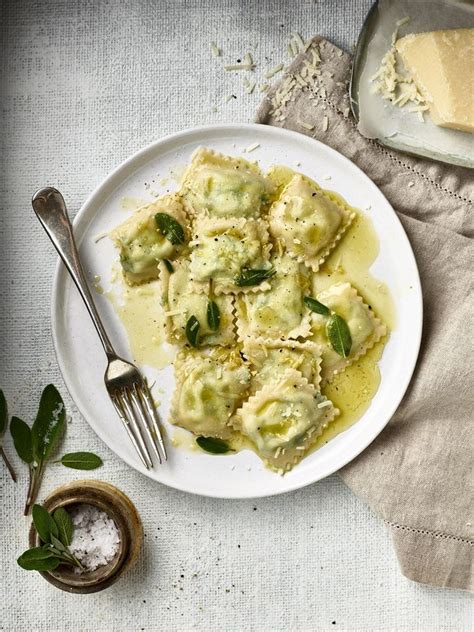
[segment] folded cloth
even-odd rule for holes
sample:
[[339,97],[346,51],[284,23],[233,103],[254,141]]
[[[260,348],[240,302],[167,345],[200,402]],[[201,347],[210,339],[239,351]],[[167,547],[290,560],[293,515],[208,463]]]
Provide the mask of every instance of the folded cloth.
[[421,277],[424,305],[423,339],[415,374],[401,405],[381,435],[355,460],[339,472],[346,484],[386,522],[391,532],[402,572],[407,578],[432,585],[474,590],[473,467],[474,443],[473,420],[473,259],[473,172],[468,169],[431,162],[392,151],[361,135],[350,113],[348,86],[351,58],[329,42],[316,36],[307,51],[296,58],[279,84],[270,89],[258,111],[257,122],[288,128],[311,136],[331,146],[357,164],[380,188],[396,210],[413,246]]

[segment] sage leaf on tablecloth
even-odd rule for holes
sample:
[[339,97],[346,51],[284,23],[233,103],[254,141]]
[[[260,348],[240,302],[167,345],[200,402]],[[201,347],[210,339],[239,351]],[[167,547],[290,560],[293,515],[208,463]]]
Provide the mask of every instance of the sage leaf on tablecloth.
[[32,510],[32,517],[35,528],[41,539],[44,543],[51,543],[51,537],[53,536],[58,537],[59,533],[57,524],[47,510],[42,506],[38,504],[34,504]]
[[193,314],[188,320],[186,324],[186,336],[188,341],[193,347],[197,347],[198,345],[199,336],[200,324],[197,318]]
[[232,450],[227,443],[221,439],[209,437],[200,436],[196,438],[196,442],[199,447],[207,452],[214,454],[223,454]]
[[308,297],[304,297],[304,302],[307,307],[312,311],[318,314],[325,316],[330,316],[330,312],[329,308],[317,300],[311,297],[307,296]]
[[174,245],[179,245],[185,242],[185,238],[184,229],[177,220],[168,214],[164,213],[157,213],[155,216],[155,221],[160,232],[160,233]]
[[65,466],[73,469],[86,470],[93,470],[103,465],[102,459],[97,455],[93,453],[80,451],[80,452],[69,453],[62,456],[58,462]]
[[276,272],[273,268],[267,269],[257,269],[243,268],[240,273],[235,279],[235,284],[238,286],[250,286],[257,285],[261,283],[265,280],[272,278]]
[[53,516],[54,521],[58,528],[58,536],[63,545],[68,546],[71,544],[74,528],[72,520],[68,512],[62,507],[60,507],[54,511]]
[[17,563],[25,570],[50,571],[56,569],[62,561],[55,556],[53,552],[47,548],[41,547],[36,547],[27,550],[17,559]]
[[209,300],[207,307],[207,321],[209,326],[212,331],[218,331],[220,324],[220,311],[218,306],[214,300]]
[[16,451],[18,455],[25,463],[30,464],[32,463],[34,459],[33,455],[32,434],[31,429],[24,421],[17,417],[13,416],[10,425],[10,430]]
[[345,320],[337,314],[333,313],[326,323],[326,330],[328,339],[334,351],[344,358],[348,358],[352,345],[352,340],[349,328]]
[[34,457],[38,462],[47,460],[51,454],[63,430],[65,421],[65,409],[63,401],[58,391],[54,385],[48,384],[43,391],[40,401],[38,413],[32,428],[33,450]]
[[4,450],[3,445],[3,438],[7,428],[8,424],[8,408],[5,396],[2,390],[0,388],[0,455],[6,466],[13,481],[16,482],[16,474],[13,467],[10,462]]

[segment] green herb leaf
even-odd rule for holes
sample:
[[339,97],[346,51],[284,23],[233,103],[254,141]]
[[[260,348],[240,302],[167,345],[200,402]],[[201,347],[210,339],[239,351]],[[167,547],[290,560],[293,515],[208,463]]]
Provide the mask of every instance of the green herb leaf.
[[48,571],[56,569],[61,562],[54,554],[53,552],[42,547],[36,547],[27,550],[17,559],[17,563],[24,569],[27,570]]
[[52,534],[51,535],[51,545],[60,555],[69,554],[68,548],[62,542],[58,537]]
[[167,270],[170,274],[174,273],[174,268],[171,262],[167,259],[163,259],[163,261]]
[[307,307],[312,311],[318,314],[325,316],[330,316],[330,312],[329,308],[317,300],[311,297],[304,297],[304,302]]
[[218,306],[215,301],[209,299],[207,307],[207,321],[209,326],[211,330],[216,331],[219,329],[220,323],[220,311]]
[[208,452],[214,454],[223,454],[232,450],[227,443],[221,439],[209,437],[200,436],[196,438],[196,442],[200,448]]
[[88,452],[76,452],[63,455],[59,462],[63,465],[72,469],[87,470],[93,470],[103,465],[102,459],[96,454]]
[[43,542],[48,543],[52,542],[52,537],[58,537],[59,533],[57,525],[50,514],[43,506],[34,503],[32,510],[32,516],[34,525],[38,534]]
[[243,268],[240,273],[235,279],[235,284],[238,286],[251,286],[260,284],[264,280],[272,278],[275,274],[275,270],[273,268],[267,269],[257,269]]
[[16,451],[19,456],[25,463],[29,464],[33,462],[33,456],[32,435],[31,428],[22,420],[17,417],[12,417],[10,429]]
[[58,528],[59,539],[65,546],[69,546],[71,544],[74,528],[72,520],[68,512],[62,507],[61,507],[53,512],[53,518]]
[[0,388],[0,438],[4,433],[8,424],[8,409],[6,399],[4,393]]
[[165,237],[174,245],[178,245],[184,243],[185,239],[184,231],[180,223],[173,217],[165,213],[157,213],[155,216],[155,221],[161,234]]
[[185,333],[186,331],[186,336],[190,344],[194,347],[198,347],[199,332],[200,328],[200,324],[197,318],[193,314],[188,320],[186,326]]
[[32,428],[33,455],[38,462],[47,460],[56,444],[62,432],[65,421],[65,409],[63,401],[59,393],[54,385],[50,384],[43,391],[41,398],[37,416]]
[[345,358],[347,358],[351,350],[352,344],[352,340],[349,328],[345,320],[337,314],[333,314],[328,320],[326,324],[326,328],[327,336],[332,347],[338,354]]

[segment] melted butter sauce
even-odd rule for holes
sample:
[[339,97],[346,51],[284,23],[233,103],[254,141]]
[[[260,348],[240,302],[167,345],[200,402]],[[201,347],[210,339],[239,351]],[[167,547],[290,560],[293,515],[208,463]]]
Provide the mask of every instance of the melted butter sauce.
[[159,301],[158,281],[153,281],[143,286],[129,286],[123,281],[105,294],[112,304],[126,331],[132,357],[134,362],[139,365],[147,365],[159,369],[163,368],[171,363],[174,357],[174,352],[170,346],[166,345],[164,332],[165,322],[164,313]]

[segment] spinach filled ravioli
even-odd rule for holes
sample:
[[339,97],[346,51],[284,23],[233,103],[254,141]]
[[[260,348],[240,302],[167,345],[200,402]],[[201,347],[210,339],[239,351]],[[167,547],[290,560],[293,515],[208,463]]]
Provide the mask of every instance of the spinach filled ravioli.
[[241,284],[239,280],[247,270],[271,271],[269,256],[271,246],[269,242],[267,230],[262,220],[238,218],[230,219],[221,219],[201,218],[196,221],[194,228],[194,237],[190,245],[192,249],[190,257],[190,274],[195,287],[200,291],[206,291],[211,281],[216,294],[232,292],[256,291],[270,288],[264,273],[261,284],[250,285]]
[[313,339],[321,346],[322,362],[322,376],[324,380],[329,380],[335,374],[341,371],[363,355],[387,333],[386,327],[374,314],[372,310],[352,286],[349,282],[335,284],[316,294],[316,298],[319,303],[328,308],[330,312],[342,317],[347,326],[350,336],[350,349],[347,354],[338,353],[331,344],[328,335],[328,315],[312,313],[312,323]]
[[335,247],[354,218],[354,213],[329,197],[323,190],[300,174],[295,174],[284,188],[279,199],[274,202],[269,211],[269,224],[271,236],[282,244],[289,255],[316,271]]
[[[284,166],[274,166],[264,175],[257,164],[199,147],[186,170],[178,193],[166,195],[136,211],[132,216],[109,234],[119,250],[124,279],[131,285],[151,282],[147,289],[126,290],[131,293],[151,292],[157,303],[148,308],[146,328],[163,328],[166,342],[178,348],[174,363],[175,385],[168,422],[192,433],[199,448],[217,454],[251,448],[269,469],[284,475],[327,438],[324,430],[338,419],[328,432],[339,432],[357,419],[356,414],[350,419],[352,402],[341,394],[353,391],[368,404],[379,383],[371,391],[358,375],[370,375],[352,364],[383,338],[387,330],[351,284],[341,262],[347,265],[363,215],[350,228],[350,239],[343,238],[356,213],[336,193],[325,191],[307,177]],[[358,284],[357,270],[347,270]],[[329,257],[339,247],[341,256]]]
[[276,381],[266,385],[249,398],[238,411],[233,421],[233,426],[252,441],[268,466],[282,473],[289,470],[304,457],[312,443],[339,412],[330,401],[322,395],[296,370],[290,368]]
[[[119,250],[120,254],[120,261],[124,277],[130,284],[138,284],[158,278],[159,272],[158,261],[165,259],[170,260],[176,258],[182,251],[187,238],[185,228],[187,224],[186,213],[178,195],[173,194],[164,196],[134,212],[134,214],[110,233],[111,238]],[[160,229],[159,220],[165,221],[165,230]],[[170,225],[174,232],[167,233],[166,224]]]
[[249,293],[236,297],[236,309],[237,313],[239,338],[243,340],[248,337],[265,337],[277,339],[295,339],[299,337],[307,337],[311,334],[310,315],[304,304],[304,297],[308,292],[310,281],[308,269],[287,255],[272,257],[271,263],[274,274],[269,281],[270,288],[268,292]]
[[247,395],[250,382],[250,372],[237,349],[222,349],[207,353],[203,350],[191,349],[184,349],[177,354],[174,365],[176,384],[169,421],[198,435],[226,439],[233,433],[229,423]]
[[182,193],[186,204],[191,213],[198,214],[207,214],[213,218],[258,217],[262,209],[267,206],[274,189],[270,180],[264,177],[257,165],[242,159],[226,156],[205,148],[199,148],[194,154],[191,163],[184,176],[182,186]]
[[[234,325],[234,300],[232,295],[222,295],[211,298],[208,294],[195,291],[189,275],[189,260],[183,259],[172,262],[172,269],[161,263],[162,268],[160,275],[162,286],[162,299],[165,310],[167,341],[172,344],[186,344],[186,326],[190,317],[194,316],[199,323],[199,330],[198,335],[200,344],[214,346],[214,345],[229,346],[235,342],[236,337]],[[217,330],[209,323],[208,315],[209,305],[211,300],[216,304],[219,314],[219,326]]]

